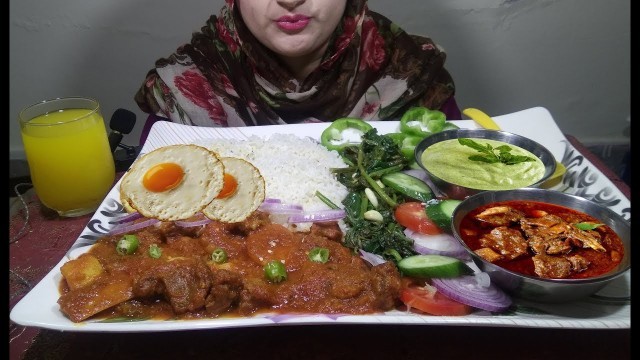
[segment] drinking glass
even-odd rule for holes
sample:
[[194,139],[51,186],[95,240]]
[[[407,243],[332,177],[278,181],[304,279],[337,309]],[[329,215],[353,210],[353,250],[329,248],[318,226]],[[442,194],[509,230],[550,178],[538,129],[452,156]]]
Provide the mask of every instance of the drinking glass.
[[84,215],[93,212],[97,209],[112,186],[115,178],[115,164],[108,140],[108,136],[98,101],[83,97],[67,97],[47,100],[29,106],[20,112],[18,118],[31,178],[35,191],[42,204],[64,217],[72,217]]

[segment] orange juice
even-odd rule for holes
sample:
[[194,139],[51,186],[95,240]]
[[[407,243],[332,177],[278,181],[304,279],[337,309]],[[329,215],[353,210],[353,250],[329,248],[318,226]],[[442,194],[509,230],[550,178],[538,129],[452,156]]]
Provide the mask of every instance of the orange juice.
[[22,119],[22,137],[32,180],[36,193],[44,205],[55,210],[62,216],[79,216],[96,210],[112,186],[115,178],[115,167],[103,118],[97,109],[97,104],[95,109],[72,108],[50,111],[45,114],[36,116],[26,121]]

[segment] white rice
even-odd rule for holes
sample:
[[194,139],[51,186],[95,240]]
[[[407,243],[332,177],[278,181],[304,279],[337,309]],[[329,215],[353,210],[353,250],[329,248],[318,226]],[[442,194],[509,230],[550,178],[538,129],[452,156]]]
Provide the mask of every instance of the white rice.
[[[348,193],[346,187],[340,183],[329,169],[347,167],[337,152],[328,150],[313,139],[307,137],[301,138],[291,134],[274,134],[267,138],[262,138],[254,135],[246,140],[228,139],[208,139],[198,141],[199,145],[206,147],[223,157],[235,157],[245,159],[257,167],[265,180],[266,188],[266,197],[279,199],[286,203],[302,205],[306,212],[329,209],[315,194],[318,190],[335,204],[342,208],[342,201]],[[310,224],[298,224],[298,230],[304,231],[310,228]]]

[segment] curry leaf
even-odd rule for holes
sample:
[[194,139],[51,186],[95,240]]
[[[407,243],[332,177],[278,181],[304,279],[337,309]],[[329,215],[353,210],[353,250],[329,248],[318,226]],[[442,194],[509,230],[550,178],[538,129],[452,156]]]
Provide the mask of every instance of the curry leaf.
[[580,222],[582,223],[578,223],[574,224],[574,226],[581,230],[592,230],[596,228],[605,225],[601,223],[587,222]]

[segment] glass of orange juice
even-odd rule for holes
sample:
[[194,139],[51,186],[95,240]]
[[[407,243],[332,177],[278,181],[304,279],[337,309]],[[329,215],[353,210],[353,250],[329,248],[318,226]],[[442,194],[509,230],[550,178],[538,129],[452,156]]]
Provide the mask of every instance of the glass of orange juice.
[[32,182],[37,196],[45,206],[56,211],[60,216],[71,217],[84,215],[95,211],[99,206],[112,186],[115,178],[115,167],[113,155],[110,148],[106,128],[99,104],[96,100],[82,97],[67,97],[43,101],[29,106],[21,111],[18,118]]

